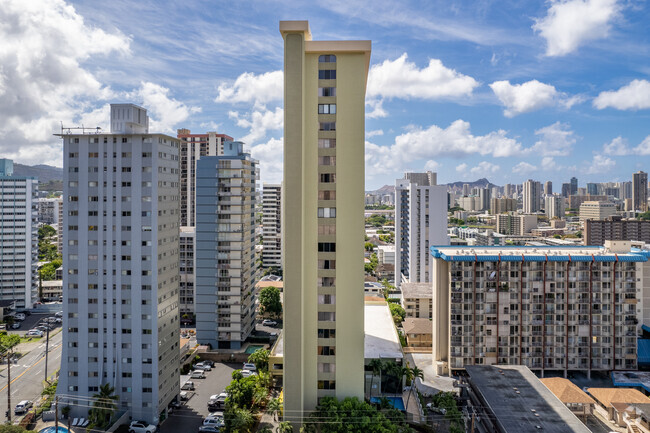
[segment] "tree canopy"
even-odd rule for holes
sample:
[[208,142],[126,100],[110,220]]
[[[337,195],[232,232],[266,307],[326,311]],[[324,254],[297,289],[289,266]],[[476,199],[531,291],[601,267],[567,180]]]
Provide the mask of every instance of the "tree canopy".
[[401,324],[405,317],[405,310],[399,304],[393,303],[392,302],[388,304],[389,306],[390,311],[394,321],[397,325]]
[[269,314],[280,315],[282,312],[282,304],[280,300],[280,292],[278,288],[270,286],[263,288],[260,292],[259,299],[261,312],[264,314]]
[[256,350],[251,354],[250,354],[248,358],[248,362],[255,364],[257,371],[264,371],[268,370],[269,354],[269,350],[262,348]]

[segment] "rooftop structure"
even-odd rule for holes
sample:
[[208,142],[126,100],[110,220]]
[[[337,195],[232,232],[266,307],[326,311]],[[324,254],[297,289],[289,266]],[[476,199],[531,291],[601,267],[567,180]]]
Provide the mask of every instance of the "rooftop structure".
[[589,429],[525,366],[476,366],[467,366],[467,376],[470,410],[478,414],[479,431],[488,431],[502,433],[517,433],[541,431],[548,433],[590,433]]

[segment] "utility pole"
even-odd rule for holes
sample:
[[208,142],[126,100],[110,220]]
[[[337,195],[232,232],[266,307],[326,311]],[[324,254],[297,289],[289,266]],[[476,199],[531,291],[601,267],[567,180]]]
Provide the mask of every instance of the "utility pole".
[[11,365],[12,351],[8,351],[7,354],[7,367],[8,365],[7,372],[8,381],[7,390],[7,415],[8,423],[11,424]]
[[50,330],[49,321],[46,323],[47,329],[46,345],[45,352],[45,369],[44,367],[45,375],[45,382],[48,383],[48,370],[47,370],[49,346],[49,336]]
[[58,426],[59,417],[58,412],[58,404],[59,398],[57,395],[55,398],[55,433],[59,433]]
[[471,428],[470,432],[473,433],[474,433],[474,426],[475,414],[473,411],[472,415],[471,424]]

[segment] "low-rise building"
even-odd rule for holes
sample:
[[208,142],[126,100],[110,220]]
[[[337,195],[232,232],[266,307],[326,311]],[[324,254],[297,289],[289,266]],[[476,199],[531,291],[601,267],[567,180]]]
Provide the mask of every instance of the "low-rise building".
[[539,380],[570,410],[577,416],[584,420],[587,416],[592,414],[595,402],[590,396],[569,380],[561,377],[555,377],[551,378],[543,378]]
[[616,216],[611,216],[608,218],[599,220],[593,219],[584,221],[584,237],[585,245],[604,245],[605,240],[617,240],[638,241],[646,243],[650,243],[650,221],[626,219]]
[[540,431],[548,433],[589,433],[590,431],[527,367],[519,365],[509,366],[485,366],[473,365],[467,367],[467,386],[462,388],[468,403],[468,411],[474,415],[472,418],[476,424],[478,432],[517,433]]
[[496,231],[501,234],[510,235],[517,235],[522,236],[531,232],[531,230],[537,227],[537,215],[531,214],[522,215],[510,214],[500,214],[496,216]]
[[579,216],[580,220],[584,221],[588,219],[599,220],[607,218],[616,214],[616,206],[614,203],[602,201],[587,201],[580,204]]
[[40,298],[44,300],[53,301],[58,301],[62,298],[63,294],[63,280],[52,280],[50,281],[40,281]]
[[432,319],[433,315],[432,301],[433,297],[433,289],[431,283],[416,283],[411,282],[407,283],[403,283],[401,287],[402,292],[403,306],[407,318],[417,318]]
[[416,318],[408,317],[402,322],[402,326],[408,347],[422,347],[431,348],[432,342],[432,320],[425,318]]
[[377,248],[377,258],[379,264],[390,264],[395,266],[395,245],[378,245]]
[[636,404],[646,404],[650,403],[650,399],[640,391],[630,388],[587,388],[588,393],[596,400],[597,404],[595,408],[602,416],[622,427],[626,427],[625,416],[626,409],[631,405]]

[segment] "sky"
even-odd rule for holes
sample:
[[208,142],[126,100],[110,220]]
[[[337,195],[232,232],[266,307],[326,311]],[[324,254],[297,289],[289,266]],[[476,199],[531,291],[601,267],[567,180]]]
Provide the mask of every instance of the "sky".
[[151,131],[176,135],[176,128],[189,128],[194,134],[215,130],[241,140],[260,163],[262,182],[278,182],[282,179],[283,93],[283,42],[278,30],[280,20],[308,20],[314,40],[369,39],[373,43],[366,97],[366,191],[393,183],[407,171],[438,171],[438,182],[471,181],[485,177],[495,184],[520,183],[528,178],[553,182],[555,192],[574,175],[582,187],[587,182],[629,181],[634,171],[650,169],[650,5],[643,0],[457,1],[328,0],[323,2],[258,0],[217,1],[115,0],[1,0],[0,5],[0,156],[20,163],[62,166],[61,140],[53,136],[64,126],[108,127],[110,103],[132,102],[149,109]]

